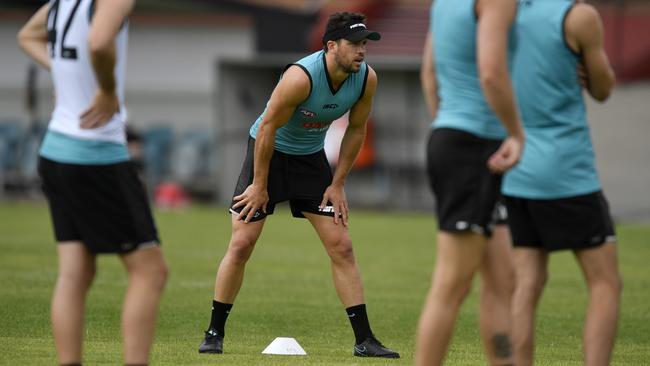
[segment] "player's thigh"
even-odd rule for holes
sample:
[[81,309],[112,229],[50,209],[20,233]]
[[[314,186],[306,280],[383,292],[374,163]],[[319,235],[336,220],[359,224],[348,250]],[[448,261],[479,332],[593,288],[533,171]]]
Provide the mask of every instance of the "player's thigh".
[[96,256],[88,250],[88,249],[81,241],[68,241],[64,242],[59,242],[57,246],[59,272],[59,276],[70,280],[85,281],[91,280],[95,273],[96,269]]
[[506,284],[510,282],[514,276],[514,267],[513,260],[512,245],[509,228],[505,225],[496,225],[486,247],[483,260],[481,264],[481,274],[482,278],[485,283],[490,283],[494,285]]
[[310,222],[316,231],[324,245],[327,247],[337,246],[342,244],[347,245],[351,245],[351,241],[347,227],[342,224],[340,220],[335,224],[333,216],[329,216],[307,212],[301,212]]
[[231,245],[254,245],[260,236],[266,221],[266,217],[246,223],[237,213],[232,213],[231,218],[232,233],[231,236]]
[[156,245],[138,249],[126,253],[120,254],[120,256],[128,272],[132,274],[145,274],[153,276],[163,277],[163,278],[167,276],[168,268],[161,247]]
[[545,285],[548,275],[547,271],[549,254],[543,249],[527,247],[515,247],[513,250],[513,259],[516,281],[516,287],[522,289],[529,289],[537,291],[541,291]]
[[574,253],[580,265],[588,283],[606,282],[616,286],[620,286],[620,277],[618,263],[617,245],[615,241],[610,241],[599,246],[585,249],[575,250]]
[[453,286],[459,284],[468,283],[479,268],[483,260],[487,239],[484,235],[468,232],[453,233],[447,232],[438,232],[437,239],[436,262],[434,273],[434,284]]

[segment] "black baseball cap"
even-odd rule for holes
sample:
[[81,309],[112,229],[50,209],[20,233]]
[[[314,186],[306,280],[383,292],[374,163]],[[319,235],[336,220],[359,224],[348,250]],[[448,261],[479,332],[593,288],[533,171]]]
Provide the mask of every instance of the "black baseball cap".
[[324,45],[328,41],[335,41],[342,38],[352,42],[357,42],[366,39],[377,41],[381,39],[381,35],[377,32],[368,30],[365,24],[356,20],[351,20],[342,27],[340,28],[331,30],[325,33],[322,39]]

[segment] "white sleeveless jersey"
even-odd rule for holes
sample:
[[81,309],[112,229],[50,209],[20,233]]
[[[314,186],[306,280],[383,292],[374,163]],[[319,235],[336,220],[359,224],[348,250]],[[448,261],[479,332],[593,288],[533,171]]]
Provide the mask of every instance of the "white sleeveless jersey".
[[51,70],[55,91],[55,107],[48,128],[75,138],[125,143],[125,123],[127,115],[124,103],[124,85],[127,53],[128,23],[125,21],[115,40],[116,56],[115,76],[116,90],[120,105],[120,111],[114,115],[110,121],[102,127],[94,129],[80,129],[80,116],[89,106],[98,90],[98,86],[90,58],[88,40],[91,22],[94,14],[94,0],[50,0],[50,7],[47,21],[49,50],[51,61]]

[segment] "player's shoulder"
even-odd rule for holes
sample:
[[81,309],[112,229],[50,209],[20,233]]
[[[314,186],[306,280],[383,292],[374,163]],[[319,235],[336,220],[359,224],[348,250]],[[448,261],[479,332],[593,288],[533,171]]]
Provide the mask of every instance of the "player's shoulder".
[[299,64],[290,64],[282,75],[282,80],[298,86],[302,86],[303,84],[309,86],[310,84],[310,78],[309,71],[303,66]]
[[476,16],[480,19],[484,14],[494,15],[495,14],[501,14],[505,11],[507,14],[516,12],[517,4],[517,0],[476,0],[474,7]]
[[566,18],[566,26],[578,30],[590,31],[601,23],[601,19],[600,15],[595,7],[589,4],[580,2],[573,5],[569,11]]
[[297,101],[301,101],[305,99],[310,95],[312,86],[310,77],[304,69],[300,65],[292,64],[284,72],[280,81],[276,87],[276,89],[282,90],[282,94],[286,96],[288,100]]

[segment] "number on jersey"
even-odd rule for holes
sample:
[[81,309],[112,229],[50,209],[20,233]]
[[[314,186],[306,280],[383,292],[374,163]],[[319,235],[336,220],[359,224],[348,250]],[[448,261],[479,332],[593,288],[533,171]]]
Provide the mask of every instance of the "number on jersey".
[[[74,47],[67,47],[65,43],[67,35],[75,15],[82,0],[76,0],[67,20],[65,21],[59,49],[58,56],[64,59],[77,60],[77,49]],[[48,14],[48,41],[51,47],[51,57],[53,58],[57,57],[56,47],[57,45],[57,31],[56,27],[59,13],[59,9],[61,0],[54,0],[51,5]]]

